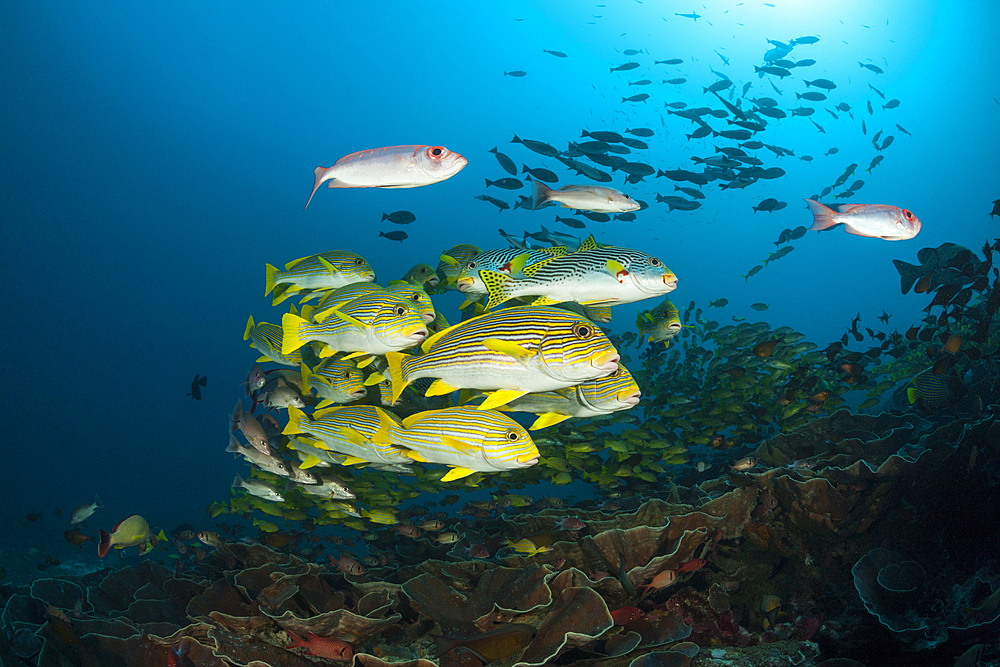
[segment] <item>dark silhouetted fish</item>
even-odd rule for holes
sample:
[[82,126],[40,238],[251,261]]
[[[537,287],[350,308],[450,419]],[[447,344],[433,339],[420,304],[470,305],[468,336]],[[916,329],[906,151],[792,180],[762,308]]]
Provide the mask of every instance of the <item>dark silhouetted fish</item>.
[[502,153],[498,152],[498,148],[495,147],[489,151],[494,154],[498,162],[503,169],[512,175],[516,176],[518,172],[515,164],[509,157]]
[[388,220],[393,223],[398,224],[409,224],[415,221],[415,216],[412,212],[406,211],[397,211],[390,214],[382,213],[382,221]]
[[191,384],[191,391],[185,395],[192,397],[192,400],[202,400],[201,388],[207,385],[207,377],[200,377],[200,374],[196,374]]
[[564,58],[568,57],[565,53],[558,51],[547,50],[543,49],[543,53],[547,53],[557,57]]
[[397,241],[401,242],[409,237],[405,232],[401,231],[392,231],[385,233],[380,231],[378,235],[380,237],[384,237],[390,240]]

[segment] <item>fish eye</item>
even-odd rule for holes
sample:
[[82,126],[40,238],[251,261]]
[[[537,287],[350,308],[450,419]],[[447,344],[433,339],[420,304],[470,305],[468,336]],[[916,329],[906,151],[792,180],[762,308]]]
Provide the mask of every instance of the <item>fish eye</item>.
[[617,377],[621,374],[620,369],[621,368],[616,368],[616,370],[608,376],[613,378]]
[[653,266],[654,267],[658,267],[662,265],[661,261],[654,257],[650,257],[648,260],[649,264]]
[[436,157],[440,157],[443,153],[444,150],[443,147],[435,146],[437,147],[432,147],[429,151],[430,155]]
[[405,307],[401,306],[396,306],[394,310],[395,315],[400,316],[402,316],[406,314],[407,310]]
[[349,379],[350,377],[350,371],[345,371],[342,375],[343,378],[345,379]]
[[623,195],[625,199],[631,201],[631,197],[629,195],[625,194]]
[[358,266],[362,266],[365,264],[365,260],[361,258],[357,258],[354,263]]
[[913,215],[909,210],[903,209],[902,213],[903,213],[904,217],[909,221],[913,218]]
[[586,340],[592,337],[594,333],[593,329],[590,325],[579,323],[573,326],[573,332],[580,340]]
[[507,429],[505,436],[510,442],[514,442],[519,439],[519,435],[516,430],[511,429]]
[[473,270],[477,268],[477,263],[474,261],[470,261],[467,266],[468,270]]

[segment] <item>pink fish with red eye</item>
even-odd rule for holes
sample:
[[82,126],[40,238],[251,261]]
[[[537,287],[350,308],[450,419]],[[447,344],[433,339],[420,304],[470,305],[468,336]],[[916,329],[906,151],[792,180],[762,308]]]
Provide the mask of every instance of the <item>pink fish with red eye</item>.
[[821,231],[842,223],[850,234],[886,240],[905,240],[915,237],[921,229],[921,222],[910,210],[888,205],[844,204],[839,206],[838,212],[812,199],[806,199],[814,217],[814,222],[809,231]]
[[364,150],[344,156],[330,167],[317,166],[314,172],[314,185],[305,209],[318,189],[326,181],[328,188],[410,188],[424,186],[445,180],[460,172],[469,161],[463,156],[442,146],[412,145],[403,145]]

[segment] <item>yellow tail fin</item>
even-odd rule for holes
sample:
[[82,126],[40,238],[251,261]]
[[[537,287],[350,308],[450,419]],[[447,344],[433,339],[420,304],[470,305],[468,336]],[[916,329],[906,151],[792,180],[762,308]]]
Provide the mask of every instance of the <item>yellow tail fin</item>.
[[300,332],[303,325],[309,325],[308,321],[296,315],[289,313],[285,313],[282,318],[282,354],[290,354],[305,345],[307,341],[303,339]]
[[405,378],[404,372],[402,366],[408,355],[398,352],[388,352],[386,356],[392,387],[392,403],[396,402],[406,387],[409,383]]
[[270,264],[266,264],[265,273],[265,296],[269,294],[274,289],[276,277],[277,277],[278,269]]

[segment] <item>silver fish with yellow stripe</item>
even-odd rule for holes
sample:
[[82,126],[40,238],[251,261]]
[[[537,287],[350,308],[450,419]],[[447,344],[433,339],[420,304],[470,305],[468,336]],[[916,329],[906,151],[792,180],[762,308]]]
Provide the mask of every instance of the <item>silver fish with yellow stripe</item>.
[[374,282],[375,273],[368,261],[359,255],[344,251],[330,251],[298,259],[286,264],[284,271],[266,263],[265,276],[265,295],[269,294],[277,287],[286,285],[275,298],[275,304],[293,295],[307,290],[332,289],[357,282]]
[[535,250],[525,250],[517,248],[507,248],[488,251],[479,254],[463,265],[457,279],[456,288],[471,300],[485,295],[489,292],[479,276],[479,271],[491,271],[503,273],[514,278],[520,277],[522,269],[527,265],[531,265],[555,257],[565,255],[567,251],[566,246],[557,246],[548,248]]
[[282,354],[289,354],[312,341],[318,341],[326,344],[329,348],[320,353],[321,357],[332,356],[332,352],[348,352],[347,358],[364,355],[379,355],[408,348],[418,344],[426,338],[428,332],[423,319],[418,311],[399,297],[386,293],[374,293],[345,303],[339,308],[332,308],[325,312],[322,321],[313,323],[292,313],[284,313],[282,320]]
[[[306,455],[299,467],[308,469],[322,461],[343,465],[354,465],[364,463],[389,464],[408,464],[413,462],[384,438],[378,442],[372,440],[378,432],[385,433],[401,423],[398,418],[374,405],[332,407],[314,412],[312,416],[294,408],[289,408],[289,421],[283,431],[284,435],[308,434],[314,437],[312,441],[301,438],[292,439],[289,447]],[[346,455],[346,460],[326,455],[326,451]]]
[[[332,404],[345,404],[365,398],[368,392],[366,388],[364,375],[353,361],[329,357],[311,369],[304,362],[301,367],[301,374],[304,390],[314,389],[321,400],[317,407],[324,408]],[[371,383],[376,383],[382,378],[380,376]]]
[[679,310],[669,299],[665,300],[650,311],[642,311],[638,314],[636,323],[640,333],[640,339],[647,336],[648,342],[663,341],[668,348],[671,340],[681,331],[682,327]]
[[244,332],[244,340],[251,340],[251,346],[257,349],[263,355],[256,360],[260,362],[269,361],[286,366],[297,367],[302,363],[302,354],[297,349],[286,353],[282,353],[283,339],[281,326],[265,322],[255,323],[253,317],[250,316]]
[[419,378],[437,378],[426,392],[426,396],[442,395],[461,389],[495,390],[479,408],[485,410],[495,408],[526,393],[557,390],[608,375],[618,368],[619,354],[605,334],[595,325],[583,317],[562,309],[540,306],[521,306],[485,314],[465,321],[430,337],[422,346],[424,354],[417,356],[395,353],[386,354],[394,401],[410,383]]
[[375,294],[390,294],[398,297],[409,304],[418,312],[428,325],[436,319],[436,313],[427,291],[404,281],[393,281],[386,288],[374,283],[357,283],[330,291],[317,303],[315,307],[307,306],[303,307],[302,312],[303,316],[318,321],[324,320],[331,309],[340,308],[348,302]]
[[597,417],[633,408],[639,403],[641,392],[639,386],[624,365],[619,364],[618,369],[611,375],[557,391],[529,394],[514,400],[500,408],[504,411],[536,413],[539,417],[528,430],[538,430],[561,422],[572,417],[581,418]]
[[456,290],[457,279],[462,267],[475,256],[483,252],[479,247],[469,244],[459,244],[445,251],[440,257],[436,272],[440,279],[438,287],[439,291]]
[[487,308],[493,308],[510,299],[531,296],[537,297],[531,305],[545,305],[570,301],[589,306],[615,305],[629,303],[666,294],[677,288],[677,277],[658,259],[644,252],[631,249],[608,246],[598,247],[592,236],[586,240],[577,253],[549,259],[523,267],[521,278],[514,278],[498,272],[480,270],[480,276],[489,293]]
[[496,411],[482,411],[466,406],[456,407],[418,413],[403,420],[401,426],[392,426],[376,435],[376,439],[406,449],[406,455],[416,461],[449,465],[453,468],[443,477],[442,482],[459,479],[478,472],[496,472],[529,467],[538,462],[539,452],[526,430],[511,418]]

